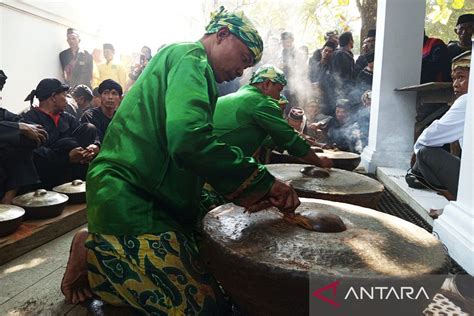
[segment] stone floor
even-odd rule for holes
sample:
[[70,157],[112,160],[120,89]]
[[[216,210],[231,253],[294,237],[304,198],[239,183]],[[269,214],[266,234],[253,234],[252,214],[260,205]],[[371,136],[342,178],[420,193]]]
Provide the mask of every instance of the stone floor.
[[70,244],[76,229],[20,257],[0,266],[0,315],[87,315],[87,311],[84,307],[69,305],[65,304],[59,286],[64,272],[68,257]]

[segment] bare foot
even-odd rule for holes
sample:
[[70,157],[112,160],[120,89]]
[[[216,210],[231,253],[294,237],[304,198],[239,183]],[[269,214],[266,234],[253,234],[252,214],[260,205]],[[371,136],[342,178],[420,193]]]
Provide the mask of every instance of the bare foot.
[[69,259],[68,260],[66,270],[61,283],[61,290],[67,303],[78,304],[85,301],[92,296],[88,281],[87,272],[87,249],[85,246],[85,241],[88,236],[88,232],[86,228],[77,232],[74,237],[71,244]]

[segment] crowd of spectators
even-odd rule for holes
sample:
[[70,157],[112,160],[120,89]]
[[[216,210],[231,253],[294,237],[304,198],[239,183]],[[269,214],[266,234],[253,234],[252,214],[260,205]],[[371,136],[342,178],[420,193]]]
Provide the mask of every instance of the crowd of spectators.
[[[140,52],[140,59],[127,70],[125,66],[115,61],[115,50],[113,44],[105,43],[101,49],[94,49],[91,54],[80,47],[81,40],[78,31],[68,27],[66,37],[69,48],[59,53],[59,60],[62,71],[62,80],[54,78],[46,78],[40,81],[35,89],[30,92],[24,101],[29,101],[29,106],[18,115],[11,112],[4,108],[0,109],[0,203],[9,204],[16,195],[39,188],[51,189],[55,186],[77,179],[85,179],[89,163],[97,156],[106,131],[122,99],[124,92],[129,90],[152,58],[152,50],[145,45]],[[3,70],[0,70],[0,91],[3,89],[8,77]]]
[[[358,153],[368,144],[369,124],[375,52],[376,30],[371,28],[362,40],[361,52],[355,60],[354,53],[354,40],[351,32],[339,33],[333,30],[326,33],[324,45],[308,55],[302,47],[296,49],[294,34],[286,31],[281,33],[279,54],[272,52],[265,53],[265,62],[277,65],[284,71],[289,81],[283,92],[288,102],[284,109],[284,116],[294,124],[294,117],[302,113],[298,129],[310,139],[315,139],[314,145]],[[423,45],[420,84],[431,82],[451,82],[451,59],[470,49],[474,18],[474,14],[465,14],[458,17],[454,32],[458,38],[446,45],[439,39],[424,36]],[[416,120],[422,123],[418,133],[415,133],[415,140],[427,126],[444,114],[450,108],[448,104],[430,105],[422,111],[418,111]],[[275,47],[275,37],[268,39],[269,47]],[[292,108],[297,109],[290,114]],[[429,117],[429,122],[423,119]]]
[[[0,150],[2,154],[0,162],[0,196],[5,204],[20,191],[40,187],[49,188],[78,178],[84,180],[88,164],[98,153],[107,128],[124,95],[138,78],[152,57],[152,50],[146,46],[141,49],[139,61],[132,65],[129,71],[122,65],[114,60],[115,50],[113,44],[105,43],[101,49],[94,49],[91,54],[80,47],[81,40],[78,32],[70,27],[66,35],[69,48],[59,53],[59,59],[63,72],[62,81],[52,78],[43,79],[25,100],[30,102],[29,108],[19,115],[0,108]],[[307,45],[296,48],[294,35],[287,31],[281,32],[280,38],[268,37],[262,63],[275,65],[282,69],[288,81],[282,91],[280,102],[283,116],[294,129],[313,145],[358,153],[368,144],[369,124],[375,49],[376,31],[372,28],[364,38],[360,54],[355,61],[353,52],[354,40],[351,32],[345,32],[339,35],[337,31],[330,31],[325,34],[325,44],[310,54]],[[466,14],[459,17],[455,31],[459,39],[446,45],[441,40],[425,36],[423,42],[421,83],[435,81],[451,81],[451,59],[469,50],[473,30],[474,14]],[[241,85],[236,80],[219,85],[220,96],[237,91]],[[2,70],[0,78],[2,90],[7,78]]]

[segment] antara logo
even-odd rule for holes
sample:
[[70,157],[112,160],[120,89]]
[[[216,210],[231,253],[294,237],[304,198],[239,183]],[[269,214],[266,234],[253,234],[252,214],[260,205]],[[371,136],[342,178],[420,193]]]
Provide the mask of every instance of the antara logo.
[[[390,287],[379,286],[366,288],[362,286],[358,288],[351,286],[344,297],[344,300],[350,299],[363,300],[361,299],[378,300],[386,300],[393,299],[400,300],[407,299],[416,300],[421,296],[429,300],[429,296],[423,286],[416,291],[412,286]],[[313,296],[337,308],[341,306],[341,304],[335,301],[337,288],[341,284],[340,279],[325,286],[318,289],[311,294]],[[322,293],[329,290],[333,291],[332,292],[331,298],[324,295]]]
[[399,288],[393,287],[382,287],[370,287],[367,289],[363,287],[360,287],[358,292],[354,287],[351,287],[346,294],[344,300],[352,297],[357,300],[368,299],[372,300],[376,299],[383,300],[387,300],[391,298],[399,300],[407,299],[416,300],[422,295],[429,301],[429,297],[424,287],[420,287],[417,292],[413,287],[407,286],[403,286]]
[[325,286],[313,292],[312,295],[325,302],[330,304],[336,308],[341,306],[340,305],[340,304],[329,298],[321,294],[323,292],[332,289],[332,298],[336,297],[336,289],[340,282],[338,279],[337,281],[336,281]]

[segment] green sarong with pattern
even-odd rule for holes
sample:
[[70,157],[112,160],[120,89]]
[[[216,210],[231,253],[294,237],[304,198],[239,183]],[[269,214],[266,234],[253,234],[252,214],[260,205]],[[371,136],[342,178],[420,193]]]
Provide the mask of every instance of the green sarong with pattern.
[[100,299],[109,304],[117,306],[130,306],[147,315],[221,315],[226,313],[229,308],[215,279],[203,266],[200,261],[195,243],[179,232],[165,232],[157,234],[148,234],[136,236],[118,236],[94,234],[90,234],[86,242],[86,246],[89,250],[87,255],[88,267],[88,278],[92,290]]

